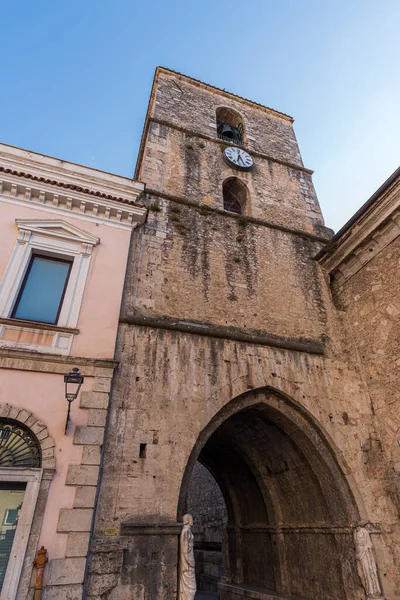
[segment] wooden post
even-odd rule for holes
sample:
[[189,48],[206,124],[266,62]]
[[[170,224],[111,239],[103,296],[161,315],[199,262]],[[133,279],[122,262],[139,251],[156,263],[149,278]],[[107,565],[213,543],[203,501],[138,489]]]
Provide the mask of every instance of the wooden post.
[[47,550],[42,546],[38,551],[35,559],[33,563],[37,570],[36,575],[35,586],[35,590],[33,600],[41,600],[42,596],[43,580],[45,565],[48,561],[47,554]]

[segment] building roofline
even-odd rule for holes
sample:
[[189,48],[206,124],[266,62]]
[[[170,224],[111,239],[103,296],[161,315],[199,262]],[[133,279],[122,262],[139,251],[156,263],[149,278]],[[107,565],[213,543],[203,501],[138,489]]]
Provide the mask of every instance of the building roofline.
[[204,82],[200,80],[186,75],[163,66],[158,66],[156,69],[156,76],[160,73],[165,73],[169,74],[176,75],[180,78],[196,84],[201,87],[210,88],[227,97],[237,99],[253,106],[254,105],[276,115],[292,122],[294,122],[294,118],[282,112],[267,106],[248,99],[239,95],[233,93],[226,90]]
[[78,163],[65,159],[55,156],[49,155],[26,148],[5,143],[6,142],[0,142],[0,161],[1,159],[1,154],[3,147],[6,149],[16,150],[21,152],[26,153],[35,157],[41,157],[56,161],[59,161],[63,163],[68,165],[75,166],[92,171],[96,173],[99,173],[131,182],[135,181],[133,178],[122,175],[108,171],[89,166],[82,163]]
[[400,167],[398,167],[389,177],[374,193],[356,212],[343,226],[330,240],[328,244],[317,254],[316,259],[318,260],[332,253],[336,248],[343,237],[348,231],[362,216],[366,214],[369,210],[400,176]]
[[137,179],[142,161],[143,156],[145,139],[147,131],[150,114],[153,107],[158,78],[161,73],[164,73],[177,76],[178,78],[189,82],[205,89],[211,89],[226,97],[243,102],[249,105],[263,110],[273,115],[293,123],[294,122],[294,118],[284,113],[225,90],[204,82],[195,78],[186,75],[163,66],[157,66],[155,70],[152,86],[147,109],[139,149],[134,175],[134,179]]
[[14,146],[0,143],[0,174],[2,180],[7,175],[46,184],[105,199],[128,204],[135,204],[145,187],[143,183],[128,178],[50,156],[34,152]]

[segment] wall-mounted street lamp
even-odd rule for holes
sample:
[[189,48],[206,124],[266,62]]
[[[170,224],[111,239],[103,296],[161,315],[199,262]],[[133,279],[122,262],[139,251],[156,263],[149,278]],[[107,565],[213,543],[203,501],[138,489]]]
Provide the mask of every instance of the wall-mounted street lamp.
[[70,418],[71,403],[76,399],[79,393],[81,387],[84,381],[84,376],[80,373],[78,368],[74,367],[70,373],[64,375],[65,391],[65,397],[68,403],[68,409],[65,430],[66,435],[68,425]]

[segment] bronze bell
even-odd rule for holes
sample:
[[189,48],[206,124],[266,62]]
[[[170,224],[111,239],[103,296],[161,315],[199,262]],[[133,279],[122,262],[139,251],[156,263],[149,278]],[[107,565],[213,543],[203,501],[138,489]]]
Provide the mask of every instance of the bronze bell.
[[222,124],[222,125],[219,132],[220,134],[221,135],[227,138],[234,139],[236,138],[234,128],[227,124]]

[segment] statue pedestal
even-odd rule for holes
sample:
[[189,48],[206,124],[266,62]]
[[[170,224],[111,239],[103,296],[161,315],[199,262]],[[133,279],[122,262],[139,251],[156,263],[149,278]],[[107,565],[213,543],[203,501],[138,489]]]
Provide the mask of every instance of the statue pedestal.
[[181,530],[181,525],[177,523],[150,523],[146,524],[124,523],[121,527],[121,534],[128,542],[128,546],[124,552],[121,579],[121,583],[125,586],[129,586],[131,598],[142,597],[144,589],[146,592],[146,597],[161,600],[174,600],[177,595],[177,575],[178,541]]

